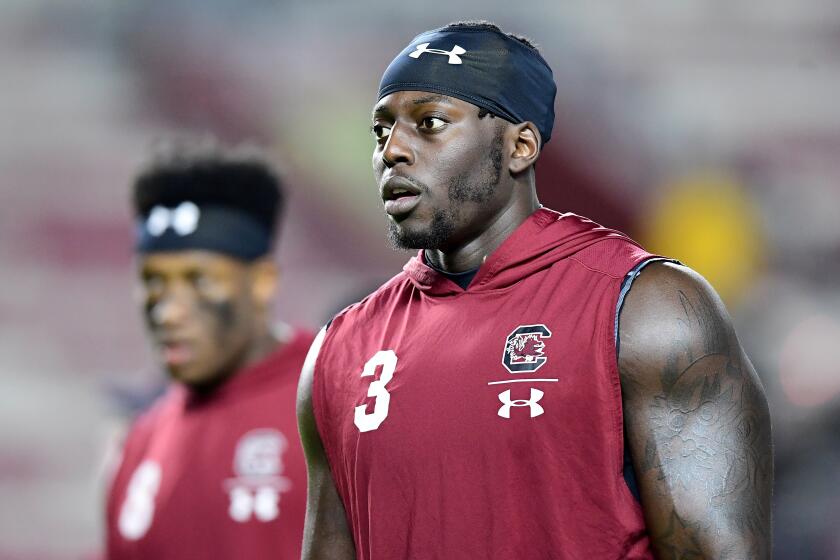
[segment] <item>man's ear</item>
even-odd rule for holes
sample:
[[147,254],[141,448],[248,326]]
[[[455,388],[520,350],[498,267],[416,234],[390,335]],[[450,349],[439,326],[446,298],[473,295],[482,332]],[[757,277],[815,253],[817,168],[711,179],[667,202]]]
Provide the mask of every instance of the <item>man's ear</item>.
[[534,165],[540,153],[541,141],[540,133],[534,124],[528,121],[517,124],[511,126],[510,134],[513,136],[513,150],[510,161],[509,169],[512,174],[517,174],[526,170]]
[[267,258],[258,260],[251,264],[252,286],[251,291],[254,302],[261,308],[268,308],[271,304],[277,290],[279,279],[279,270],[273,261]]

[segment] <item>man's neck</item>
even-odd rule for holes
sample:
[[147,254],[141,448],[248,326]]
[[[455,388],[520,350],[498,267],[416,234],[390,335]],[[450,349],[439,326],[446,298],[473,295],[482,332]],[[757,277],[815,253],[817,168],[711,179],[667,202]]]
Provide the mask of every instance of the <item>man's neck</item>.
[[540,207],[538,200],[534,197],[524,203],[511,205],[498,215],[494,221],[477,236],[461,246],[451,249],[426,249],[424,255],[426,262],[438,269],[446,272],[455,273],[476,269],[481,266],[488,256],[494,251],[535,211]]
[[193,393],[197,395],[209,395],[251,366],[260,362],[286,342],[280,339],[266,326],[265,330],[259,333],[256,338],[246,350],[241,359],[236,361],[235,365],[226,370],[226,373],[217,376],[212,380],[205,384],[201,385],[194,385],[190,387]]
[[261,361],[276,349],[280,343],[278,339],[267,326],[258,336],[249,349],[239,369],[244,369]]

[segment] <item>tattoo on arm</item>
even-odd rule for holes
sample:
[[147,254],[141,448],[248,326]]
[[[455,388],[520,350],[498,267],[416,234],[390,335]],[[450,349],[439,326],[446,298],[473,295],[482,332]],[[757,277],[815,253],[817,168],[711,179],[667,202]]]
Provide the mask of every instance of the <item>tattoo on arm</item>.
[[714,301],[701,290],[678,290],[668,311],[678,315],[668,323],[667,337],[659,341],[659,356],[652,360],[649,346],[622,342],[622,384],[625,395],[625,414],[636,470],[641,482],[643,503],[654,546],[659,558],[769,558],[772,469],[769,414],[761,386],[732,329]]

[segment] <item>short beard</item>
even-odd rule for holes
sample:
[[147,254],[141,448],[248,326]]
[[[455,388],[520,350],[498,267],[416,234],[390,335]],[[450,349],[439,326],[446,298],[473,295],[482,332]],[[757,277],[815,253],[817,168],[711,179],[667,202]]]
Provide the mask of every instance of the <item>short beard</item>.
[[398,250],[403,250],[437,248],[445,243],[455,229],[455,216],[450,212],[443,210],[437,210],[434,215],[430,227],[424,231],[413,232],[402,229],[393,221],[389,221],[388,228],[388,239],[392,247]]
[[459,215],[460,203],[469,202],[479,204],[486,202],[492,197],[501,179],[504,141],[504,127],[497,127],[496,133],[491,143],[488,157],[490,165],[484,168],[478,181],[471,183],[467,172],[452,178],[448,188],[448,197],[451,203],[449,210],[436,210],[429,228],[424,231],[413,232],[400,228],[398,224],[389,219],[388,239],[392,247],[398,250],[425,249],[438,249],[444,246],[454,231]]

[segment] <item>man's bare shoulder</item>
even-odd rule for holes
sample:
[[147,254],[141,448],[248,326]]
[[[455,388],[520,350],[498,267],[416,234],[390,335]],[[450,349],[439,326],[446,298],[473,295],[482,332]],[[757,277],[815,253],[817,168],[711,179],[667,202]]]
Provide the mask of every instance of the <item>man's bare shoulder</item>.
[[772,482],[772,461],[769,414],[761,383],[738,340],[724,304],[707,281],[691,269],[671,263],[654,263],[645,268],[632,286],[621,312],[619,326],[619,363],[627,438],[641,489],[643,509],[654,549],[663,557],[768,558],[770,542],[770,501]]
[[625,368],[622,368],[622,374],[637,377],[636,381],[643,382],[646,371],[658,371],[675,360],[682,363],[715,353],[725,353],[732,347],[734,334],[731,319],[722,301],[708,282],[700,275],[688,267],[671,262],[656,262],[647,266],[635,281],[623,306],[620,317],[620,341]]

